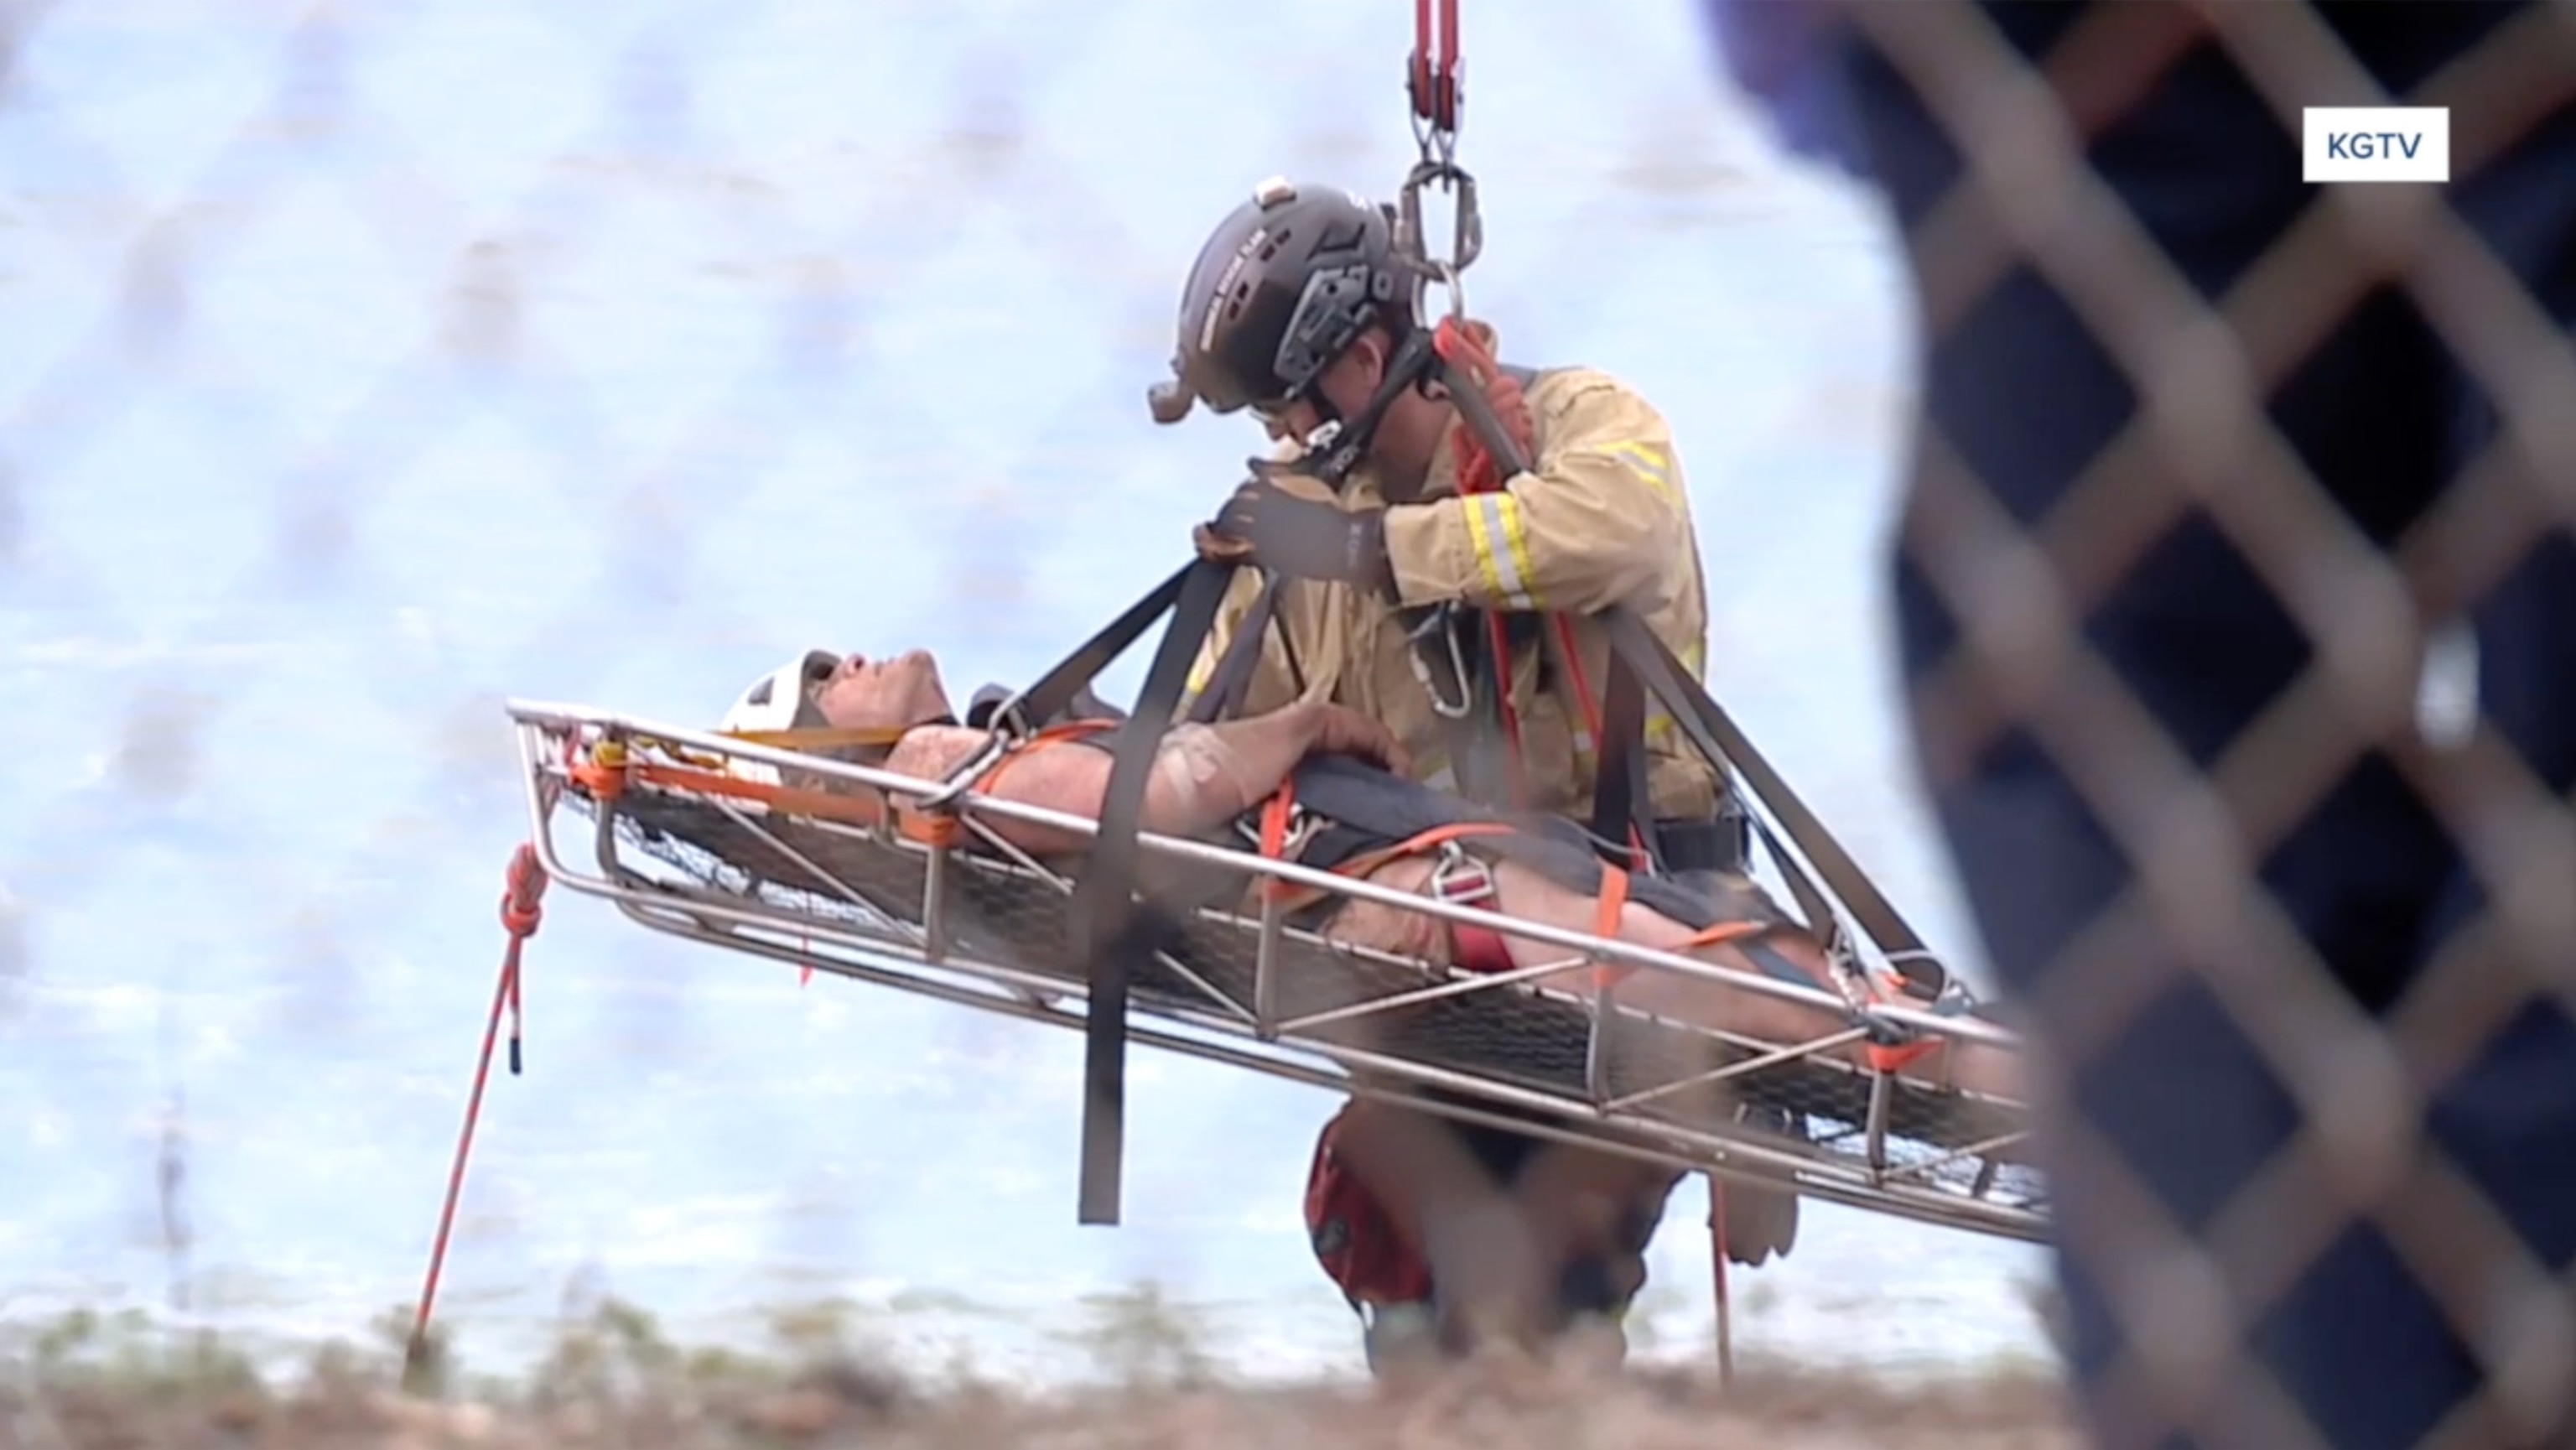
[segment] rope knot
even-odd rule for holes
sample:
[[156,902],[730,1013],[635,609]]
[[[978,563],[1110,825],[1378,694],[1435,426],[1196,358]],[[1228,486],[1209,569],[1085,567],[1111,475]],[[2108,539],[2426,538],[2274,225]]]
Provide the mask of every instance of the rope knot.
[[524,940],[534,935],[543,920],[541,902],[548,878],[531,843],[521,843],[508,866],[506,889],[500,912],[501,923],[513,939]]

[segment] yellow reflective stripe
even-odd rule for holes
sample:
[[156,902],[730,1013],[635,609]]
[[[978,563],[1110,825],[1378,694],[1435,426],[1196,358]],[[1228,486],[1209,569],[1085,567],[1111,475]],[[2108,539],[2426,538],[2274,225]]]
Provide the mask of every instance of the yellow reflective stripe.
[[1211,680],[1219,655],[1215,649],[1203,649],[1186,677],[1185,690],[1192,694],[1202,693]]
[[1527,585],[1530,569],[1527,542],[1517,498],[1507,493],[1471,495],[1463,501],[1472,545],[1488,589],[1509,608],[1526,610],[1537,608],[1536,598]]
[[1669,501],[1679,503],[1672,481],[1670,454],[1661,446],[1639,440],[1622,440],[1599,447],[1598,453],[1625,463],[1653,486]]

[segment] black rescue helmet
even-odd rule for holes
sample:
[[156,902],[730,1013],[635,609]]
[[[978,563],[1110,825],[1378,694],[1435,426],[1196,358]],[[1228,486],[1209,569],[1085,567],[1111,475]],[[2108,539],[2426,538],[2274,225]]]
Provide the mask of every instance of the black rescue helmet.
[[1390,305],[1411,297],[1392,250],[1393,210],[1337,188],[1303,188],[1274,177],[1218,226],[1198,254],[1183,291],[1172,380],[1154,385],[1148,397],[1158,422],[1177,423],[1197,400],[1222,415],[1250,406],[1283,406],[1304,391]]

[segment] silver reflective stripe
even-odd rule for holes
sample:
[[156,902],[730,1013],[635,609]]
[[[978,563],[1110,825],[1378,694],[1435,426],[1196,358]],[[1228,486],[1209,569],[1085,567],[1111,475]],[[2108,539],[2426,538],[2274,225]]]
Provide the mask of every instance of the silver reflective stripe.
[[1521,565],[1521,541],[1515,525],[1517,501],[1508,493],[1490,493],[1473,496],[1474,521],[1484,544],[1481,555],[1491,570],[1497,591],[1513,608],[1532,609],[1535,603]]

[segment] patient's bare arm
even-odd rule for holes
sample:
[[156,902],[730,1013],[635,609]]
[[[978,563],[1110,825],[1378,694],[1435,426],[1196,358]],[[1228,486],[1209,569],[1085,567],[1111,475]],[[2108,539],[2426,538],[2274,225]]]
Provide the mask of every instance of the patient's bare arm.
[[[1344,707],[1307,703],[1241,721],[1176,725],[1162,739],[1148,783],[1139,826],[1158,834],[1193,835],[1221,826],[1275,793],[1298,763],[1312,754],[1347,753],[1401,771],[1402,750],[1383,726]],[[983,795],[1096,821],[1105,799],[1113,758],[1103,750],[1061,745],[1025,751],[987,781]],[[987,745],[985,731],[931,725],[907,732],[886,763],[890,771],[944,781]],[[1070,832],[992,817],[988,822],[1004,840],[1041,857],[1080,849],[1087,839]]]

